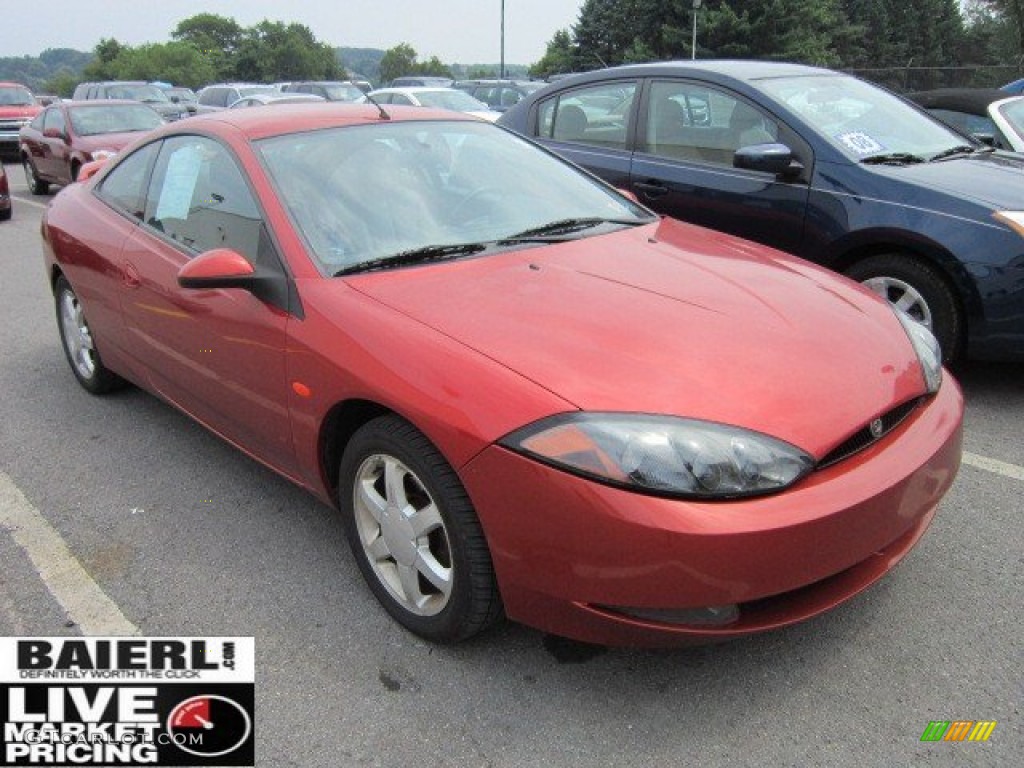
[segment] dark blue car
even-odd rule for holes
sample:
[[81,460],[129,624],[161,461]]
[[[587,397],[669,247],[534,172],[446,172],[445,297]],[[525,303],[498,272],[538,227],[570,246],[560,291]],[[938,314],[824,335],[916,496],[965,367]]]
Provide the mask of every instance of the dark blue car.
[[709,61],[633,65],[587,73],[560,81],[528,97],[503,115],[499,123],[537,140],[667,215],[768,244],[830,267],[866,284],[933,330],[948,362],[963,357],[1024,361],[1024,158],[976,144],[888,91],[848,75],[806,66],[769,62]]

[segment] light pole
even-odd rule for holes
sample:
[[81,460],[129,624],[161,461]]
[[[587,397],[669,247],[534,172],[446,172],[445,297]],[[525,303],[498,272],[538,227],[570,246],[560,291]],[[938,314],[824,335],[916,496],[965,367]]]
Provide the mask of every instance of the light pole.
[[501,1],[500,48],[500,79],[505,79],[505,4],[504,0]]
[[697,21],[698,11],[702,5],[702,0],[693,0],[692,6],[693,10],[692,40],[691,45],[691,60],[696,60],[696,47]]

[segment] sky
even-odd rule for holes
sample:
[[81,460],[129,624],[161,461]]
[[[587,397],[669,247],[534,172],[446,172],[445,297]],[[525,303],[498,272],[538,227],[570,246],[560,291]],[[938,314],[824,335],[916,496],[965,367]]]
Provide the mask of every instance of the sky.
[[[333,46],[389,48],[403,42],[411,44],[421,60],[435,55],[445,63],[497,63],[500,58],[501,0],[86,0],[43,0],[42,11],[32,3],[4,0],[4,10],[0,18],[0,57],[29,55],[34,57],[47,48],[70,48],[90,52],[103,37],[112,37],[128,45],[170,41],[170,33],[179,21],[199,13],[211,13],[235,19],[244,28],[264,20],[300,23],[310,27],[317,39]],[[504,0],[506,63],[530,64],[542,57],[547,43],[556,31],[574,24],[584,0]]]

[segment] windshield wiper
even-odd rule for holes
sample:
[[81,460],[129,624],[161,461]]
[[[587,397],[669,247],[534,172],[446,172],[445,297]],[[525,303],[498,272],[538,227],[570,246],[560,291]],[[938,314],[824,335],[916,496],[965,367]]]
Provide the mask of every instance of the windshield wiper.
[[920,163],[925,162],[924,158],[910,153],[900,152],[880,154],[863,158],[860,162],[864,164],[895,164],[899,165]]
[[525,230],[515,234],[497,240],[497,244],[511,243],[534,240],[551,241],[559,241],[565,235],[571,234],[603,224],[615,224],[625,226],[635,226],[648,223],[650,221],[633,219],[618,219],[594,217],[586,218],[571,218],[554,221],[547,224]]
[[930,158],[929,162],[934,162],[962,155],[974,154],[978,149],[968,145],[958,145],[938,153]]
[[486,249],[489,244],[481,243],[462,243],[464,244],[432,245],[399,252],[382,257],[362,262],[345,267],[332,274],[336,277],[349,274],[373,271],[379,269],[442,260],[454,257],[478,253]]

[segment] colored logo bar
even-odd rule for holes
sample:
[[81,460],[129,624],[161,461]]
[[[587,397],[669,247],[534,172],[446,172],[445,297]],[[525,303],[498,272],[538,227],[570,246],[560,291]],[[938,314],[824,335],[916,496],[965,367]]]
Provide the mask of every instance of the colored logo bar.
[[988,741],[998,721],[930,721],[919,740],[925,742],[950,741],[977,741],[981,742]]

